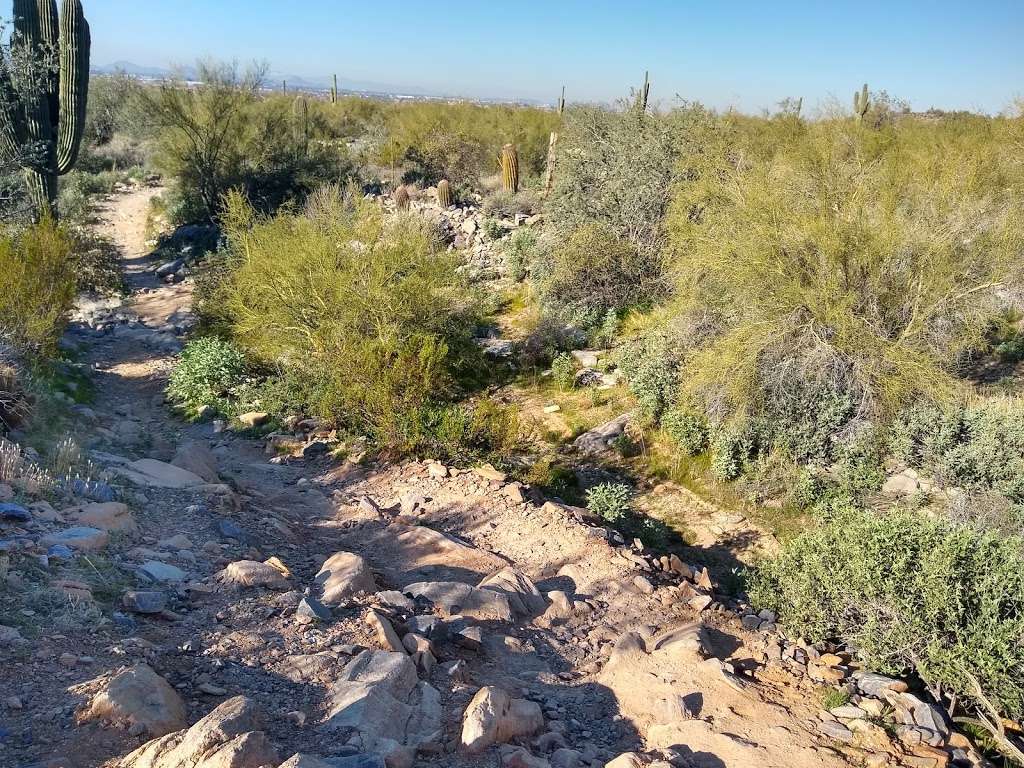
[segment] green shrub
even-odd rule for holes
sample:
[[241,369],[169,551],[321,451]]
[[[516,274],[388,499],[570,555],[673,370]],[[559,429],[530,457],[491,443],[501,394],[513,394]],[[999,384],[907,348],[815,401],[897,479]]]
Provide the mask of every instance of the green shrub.
[[[1005,138],[998,130],[959,131],[941,123],[908,118],[878,131],[844,119],[803,124],[788,120],[753,121],[731,116],[723,119],[722,146],[689,158],[691,182],[681,186],[670,216],[679,277],[675,314],[712,317],[719,327],[687,355],[682,380],[687,395],[724,414],[757,413],[770,394],[797,383],[811,393],[823,388],[850,399],[852,410],[863,417],[884,419],[917,400],[952,400],[963,388],[954,376],[965,355],[983,347],[992,316],[1019,291],[1018,268],[1024,221],[1015,213],[1024,178],[1021,165],[1002,149]],[[844,403],[825,422],[841,423]],[[806,436],[821,445],[820,434]]]
[[532,273],[539,287],[542,301],[548,311],[557,316],[563,317],[584,329],[598,328],[609,311],[623,310],[646,303],[657,295],[656,281],[648,258],[639,256],[631,245],[617,235],[606,223],[587,223],[539,254]]
[[247,368],[244,356],[233,344],[214,337],[204,337],[190,341],[186,344],[170,377],[167,392],[171,399],[193,410],[203,406],[216,406],[223,409],[233,389],[243,383]]
[[618,524],[625,520],[630,513],[632,492],[626,484],[603,483],[586,490],[587,509],[612,524]]
[[708,428],[706,422],[700,415],[689,409],[677,406],[671,408],[664,413],[661,419],[661,427],[679,449],[688,456],[694,456],[700,453],[706,448],[708,439]]
[[618,352],[617,359],[618,366],[637,401],[640,414],[647,422],[654,424],[660,420],[663,414],[677,399],[678,388],[679,346],[672,341],[668,334],[655,332],[638,336],[624,343]]
[[725,482],[734,480],[739,477],[751,456],[753,452],[753,442],[751,433],[743,427],[725,426],[718,426],[711,431],[710,438],[711,460],[711,473],[717,480]]
[[521,281],[525,279],[530,270],[538,243],[538,236],[533,229],[524,227],[516,230],[505,242],[503,248],[506,258],[508,270],[514,280]]
[[0,283],[3,287],[0,297],[0,334],[5,342],[20,350],[48,354],[54,352],[75,297],[76,259],[73,254],[73,244],[66,231],[49,219],[20,230],[6,228],[0,231]]
[[294,370],[310,383],[307,394],[311,413],[371,437],[381,445],[395,451],[414,451],[430,439],[437,408],[461,394],[461,385],[479,364],[479,353],[471,339],[475,321],[469,297],[453,259],[421,217],[412,214],[385,219],[379,207],[369,201],[338,201],[335,208],[320,206],[304,215],[283,212],[274,217],[258,216],[239,195],[231,195],[223,219],[230,253],[215,286],[206,287],[205,294],[239,345],[261,363],[273,369]]
[[580,365],[576,358],[570,353],[558,353],[553,359],[551,365],[552,377],[559,387],[564,390],[573,388],[576,372],[580,369]]
[[749,591],[755,604],[778,611],[788,631],[813,642],[839,637],[852,645],[868,668],[898,676],[914,670],[929,685],[970,700],[974,693],[967,672],[979,679],[984,693],[1009,717],[1019,717],[1024,711],[1024,683],[1020,675],[1024,656],[1024,557],[1019,539],[1007,539],[901,509],[884,514],[835,506],[825,511],[821,522],[789,543],[782,554],[762,564],[754,574]]
[[499,240],[508,232],[495,218],[488,217],[483,220],[482,226],[482,230],[487,237],[491,240]]

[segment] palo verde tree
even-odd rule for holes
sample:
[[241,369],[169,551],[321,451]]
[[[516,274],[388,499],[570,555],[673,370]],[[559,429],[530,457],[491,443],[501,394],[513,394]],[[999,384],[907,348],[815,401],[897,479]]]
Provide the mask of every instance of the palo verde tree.
[[0,60],[0,159],[9,163],[15,158],[24,169],[30,197],[37,217],[56,213],[57,178],[71,170],[77,159],[84,131],[89,80],[90,32],[80,0],[63,0],[60,15],[56,0],[13,0],[14,24],[9,55]]

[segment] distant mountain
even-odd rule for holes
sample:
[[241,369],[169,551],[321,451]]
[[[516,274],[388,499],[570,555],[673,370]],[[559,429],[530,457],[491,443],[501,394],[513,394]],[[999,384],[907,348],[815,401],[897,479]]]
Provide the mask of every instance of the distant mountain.
[[[431,98],[467,98],[463,95],[430,91],[419,86],[399,85],[372,81],[352,80],[339,77],[339,89],[344,92],[392,97]],[[190,79],[196,79],[197,71],[194,66],[174,68],[140,65],[127,61],[118,61],[105,65],[92,65],[91,70],[92,74],[107,75],[121,72],[144,79],[164,79],[175,75]],[[330,74],[316,78],[309,78],[270,71],[266,77],[265,87],[273,89],[280,86],[284,80],[290,89],[312,92],[328,92],[334,83]],[[508,102],[538,104],[544,103],[536,100],[489,98],[475,98],[474,100],[488,102]]]

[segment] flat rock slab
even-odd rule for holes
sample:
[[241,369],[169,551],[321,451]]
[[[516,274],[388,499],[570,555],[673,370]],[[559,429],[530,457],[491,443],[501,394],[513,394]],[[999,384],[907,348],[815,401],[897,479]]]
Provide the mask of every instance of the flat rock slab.
[[67,516],[72,520],[81,525],[101,529],[108,532],[115,531],[134,532],[139,527],[126,504],[113,502],[93,503],[88,504]]
[[250,560],[242,560],[229,564],[217,577],[223,582],[245,587],[267,587],[273,589],[289,589],[289,584],[282,572],[267,563]]
[[206,480],[191,471],[154,459],[146,458],[131,462],[125,465],[112,467],[114,471],[129,481],[141,486],[177,489],[183,489],[206,485]]
[[394,524],[382,530],[376,538],[367,544],[368,556],[379,570],[385,572],[392,583],[401,586],[410,582],[427,579],[446,580],[464,579],[468,576],[475,581],[506,566],[507,562],[493,553],[473,546],[456,538],[423,526],[410,526]]
[[144,581],[160,583],[162,582],[177,583],[183,581],[187,578],[187,573],[181,569],[169,564],[156,561],[147,561],[136,570],[137,576]]
[[492,620],[510,622],[515,618],[508,596],[492,589],[482,589],[458,582],[419,582],[406,586],[403,591],[408,595],[427,599],[443,614],[447,616],[460,615],[480,620]]
[[40,543],[44,546],[49,547],[57,545],[64,545],[75,551],[83,552],[98,551],[104,549],[109,542],[109,534],[105,531],[95,528],[83,526],[76,526],[56,533],[50,534],[42,538]]

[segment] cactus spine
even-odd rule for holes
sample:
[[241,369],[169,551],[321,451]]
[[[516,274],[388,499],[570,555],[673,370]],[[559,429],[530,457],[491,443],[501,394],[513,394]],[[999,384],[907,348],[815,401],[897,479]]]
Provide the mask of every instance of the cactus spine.
[[[51,70],[43,80],[42,92],[33,94],[23,100],[17,99],[8,72],[0,72],[0,87],[9,102],[0,118],[0,154],[13,158],[22,155],[26,147],[39,147],[41,151],[25,165],[26,182],[37,217],[56,213],[57,179],[71,170],[77,159],[84,131],[89,78],[90,33],[80,0],[64,0],[59,17],[56,0],[14,0],[14,26],[11,44],[15,51],[26,53],[40,70]],[[57,51],[57,68],[46,61],[52,51]]]
[[393,199],[397,209],[401,211],[409,210],[410,204],[410,196],[406,187],[403,185],[395,188],[393,195]]
[[451,186],[447,180],[441,180],[437,185],[437,200],[440,207],[444,209],[450,208],[453,204]]
[[865,83],[859,92],[855,91],[853,104],[855,116],[862,120],[865,118],[870,107],[870,103],[868,85]]
[[501,154],[501,164],[503,189],[507,192],[514,194],[518,192],[519,182],[519,165],[517,152],[513,144],[510,143],[503,146]]

